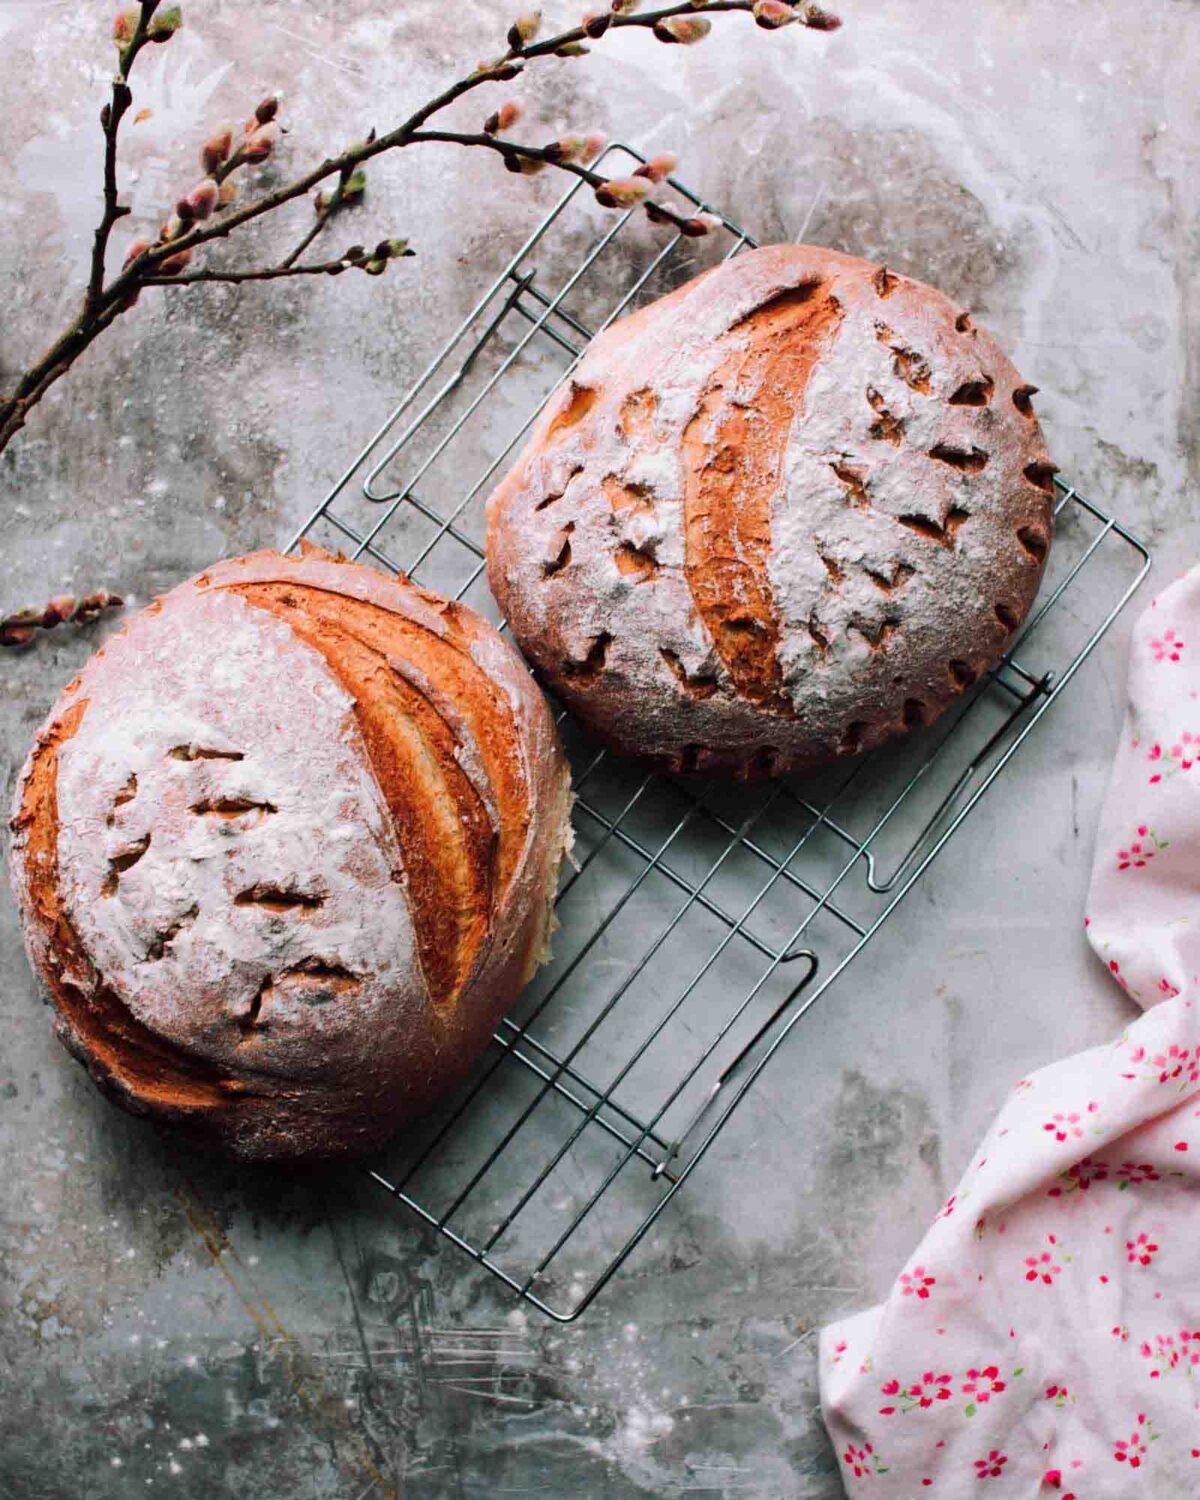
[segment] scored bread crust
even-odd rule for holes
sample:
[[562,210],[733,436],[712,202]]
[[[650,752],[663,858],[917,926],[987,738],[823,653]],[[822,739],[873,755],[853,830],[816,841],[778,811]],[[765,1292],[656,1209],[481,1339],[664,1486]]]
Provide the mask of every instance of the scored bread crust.
[[13,816],[12,874],[31,960],[48,987],[61,1037],[107,1092],[131,1110],[182,1124],[246,1158],[316,1159],[373,1148],[465,1071],[546,952],[559,860],[569,840],[569,776],[551,715],[517,652],[469,608],[312,548],[300,559],[265,551],[219,564],[151,604],[95,655],[52,710],[19,780]]
[[991,336],[936,290],[853,257],[807,246],[779,245],[750,252],[705,273],[601,334],[539,420],[520,459],[489,498],[487,554],[490,585],[534,670],[602,740],[666,770],[762,775],[809,768],[933,720],[1002,653],[1036,595],[1052,537],[1054,476],[1025,383]]

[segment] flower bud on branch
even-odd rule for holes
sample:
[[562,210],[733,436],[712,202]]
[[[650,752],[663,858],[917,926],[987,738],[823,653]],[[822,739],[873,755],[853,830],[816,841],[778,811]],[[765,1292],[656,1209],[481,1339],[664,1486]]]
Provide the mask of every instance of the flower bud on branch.
[[137,4],[125,6],[114,18],[112,29],[112,38],[118,48],[124,49],[132,40],[141,17],[141,6]]
[[232,128],[227,126],[217,132],[206,141],[200,152],[200,163],[206,175],[210,175],[226,162],[232,149],[233,133]]
[[316,211],[318,219],[326,219],[341,208],[347,208],[361,201],[366,190],[366,173],[360,165],[327,193],[323,188],[311,202]]
[[782,0],[755,0],[752,13],[756,24],[765,29],[777,29],[796,22],[801,18],[791,4],[786,3]]
[[542,18],[540,10],[534,10],[519,15],[510,27],[507,34],[507,42],[513,52],[520,52],[535,39],[540,29]]
[[251,136],[262,126],[270,123],[275,120],[279,107],[279,99],[274,96],[267,96],[257,107],[253,116],[245,122],[243,129],[246,136]]
[[158,263],[157,274],[164,275],[174,275],[184,270],[191,263],[194,251],[190,248],[186,248]]
[[519,120],[522,111],[519,102],[512,100],[508,100],[488,116],[484,124],[483,129],[485,134],[492,135],[507,131]]
[[523,60],[510,58],[506,56],[492,61],[481,60],[475,65],[474,74],[488,73],[494,81],[506,81],[516,77],[523,71],[524,65]]
[[591,12],[585,15],[581,23],[582,28],[587,36],[593,39],[600,39],[609,28],[614,14],[610,11]]
[[121,606],[124,602],[120,596],[101,589],[78,601],[74,596],[67,595],[52,597],[43,609],[26,609],[0,619],[0,647],[22,647],[31,643],[38,629],[51,629],[66,621],[72,621],[78,625],[89,623],[103,610]]
[[588,54],[590,50],[583,42],[573,41],[556,49],[554,55],[563,58],[574,58],[583,56]]
[[320,190],[314,197],[314,207],[318,220],[323,221],[342,208],[358,204],[364,195],[367,184],[367,175],[364,169],[360,167],[346,173],[333,190]]
[[572,163],[582,163],[592,160],[603,148],[606,139],[597,132],[586,135],[570,135],[548,144],[543,150],[546,159],[553,164]]
[[644,202],[651,190],[651,183],[645,178],[630,177],[622,179],[609,179],[595,189],[595,199],[602,207],[623,209],[635,207]]
[[535,175],[543,171],[547,164],[547,160],[539,157],[532,157],[511,151],[505,151],[502,157],[503,162],[507,170],[512,173],[527,175]]
[[842,23],[840,18],[823,10],[815,4],[810,4],[805,7],[803,18],[803,23],[807,28],[819,31],[830,32],[839,29]]
[[406,238],[389,238],[379,243],[374,249],[374,257],[381,259],[390,259],[411,257],[415,254]]
[[681,233],[688,237],[698,238],[720,230],[723,226],[723,220],[718,216],[711,213],[703,212],[686,220],[679,226]]
[[209,218],[219,205],[220,197],[220,186],[213,178],[208,177],[195,186],[182,202],[187,205],[192,219],[201,221]]
[[662,153],[650,159],[634,170],[633,177],[643,177],[656,184],[666,179],[676,168],[678,164],[678,157],[673,153]]
[[169,41],[182,24],[182,11],[180,5],[173,5],[155,13],[148,28],[147,35],[150,42],[162,44]]
[[144,237],[134,240],[127,250],[123,265],[126,269],[141,254],[152,247],[152,242]]
[[698,17],[690,18],[677,16],[667,18],[656,23],[653,29],[654,35],[662,42],[675,44],[690,45],[697,43],[704,39],[711,30],[711,22],[706,18]]
[[256,164],[266,161],[273,153],[280,137],[280,127],[274,121],[257,127],[240,148],[241,159],[247,163]]

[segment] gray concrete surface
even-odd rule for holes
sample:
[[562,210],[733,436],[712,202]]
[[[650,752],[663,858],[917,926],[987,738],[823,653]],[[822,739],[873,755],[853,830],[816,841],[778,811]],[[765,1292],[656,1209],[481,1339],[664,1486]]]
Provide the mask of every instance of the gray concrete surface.
[[[0,899],[0,1495],[8,1497],[250,1496],[836,1496],[841,1486],[815,1410],[815,1328],[880,1296],[956,1177],[1001,1095],[1024,1070],[1114,1033],[1128,1009],[1088,955],[1079,925],[1093,828],[1121,708],[1127,618],[855,970],[806,1018],[676,1204],[583,1320],[562,1328],[520,1311],[498,1286],[351,1172],[297,1181],[238,1171],[194,1154],[108,1107],[51,1038],[6,895]],[[846,0],[839,35],[760,37],[739,17],[694,52],[623,39],[522,87],[535,138],[594,124],[653,148],[679,147],[689,178],[764,238],[793,234],[815,202],[808,237],[934,280],[993,327],[1034,382],[1055,458],[1073,478],[1152,540],[1162,580],[1195,560],[1200,216],[1200,9],[1194,0],[975,0]],[[421,253],[384,279],[148,296],[61,385],[0,463],[0,611],[103,585],[142,601],[219,555],[285,538],[550,197],[551,186],[507,177],[492,160],[428,148],[374,172],[362,233],[407,232]],[[136,97],[152,114],[128,131],[134,226],[150,225],[190,175],[203,126],[282,87],[294,163],[390,119],[492,46],[508,15],[494,4],[192,0],[184,33],[149,58]],[[65,318],[77,293],[96,205],[108,6],[2,0],[0,16],[0,373],[11,373]],[[0,777],[7,795],[36,724],[107,625],[0,661]]]

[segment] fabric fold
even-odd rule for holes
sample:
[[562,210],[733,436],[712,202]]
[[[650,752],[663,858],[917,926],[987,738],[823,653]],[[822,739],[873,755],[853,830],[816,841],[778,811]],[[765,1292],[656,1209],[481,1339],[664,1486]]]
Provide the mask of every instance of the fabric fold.
[[1145,1012],[1115,1041],[1052,1064],[1015,1083],[953,1194],[901,1271],[885,1303],[824,1329],[820,1349],[821,1404],[848,1491],[897,1495],[1115,1497],[1200,1495],[1200,1007],[1200,584],[1197,568],[1152,602],[1133,630],[1127,715],[1100,823],[1085,920],[1091,944],[1113,978]]

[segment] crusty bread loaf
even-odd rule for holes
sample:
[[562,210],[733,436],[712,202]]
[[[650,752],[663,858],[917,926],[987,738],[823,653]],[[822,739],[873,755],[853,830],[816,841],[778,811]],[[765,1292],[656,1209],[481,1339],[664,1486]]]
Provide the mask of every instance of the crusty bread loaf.
[[539,420],[524,453],[488,501],[489,580],[520,644],[544,680],[604,740],[668,770],[768,774],[810,767],[933,720],[1000,655],[1034,599],[1052,535],[1053,474],[1025,384],[991,337],[937,291],[855,258],[810,247],[782,245],[750,252],[701,276],[603,333]]
[[98,653],[67,689],[40,733],[16,790],[12,871],[31,960],[49,988],[61,1037],[107,1091],[129,1109],[185,1125],[247,1158],[311,1159],[368,1150],[437,1096],[476,1056],[545,952],[559,861],[569,836],[569,777],[551,715],[517,653],[468,608],[312,548],[299,560],[264,551],[220,564],[152,603]]

